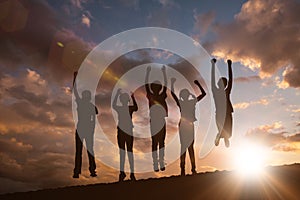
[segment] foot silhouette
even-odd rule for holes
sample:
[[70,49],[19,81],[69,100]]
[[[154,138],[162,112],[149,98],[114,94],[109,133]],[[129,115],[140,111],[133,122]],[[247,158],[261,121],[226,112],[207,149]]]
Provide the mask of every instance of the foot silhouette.
[[124,172],[120,172],[119,177],[119,182],[125,181],[124,180],[126,176],[126,174]]
[[181,169],[181,176],[185,176],[185,170],[183,169]]
[[75,173],[73,174],[73,178],[79,178],[79,174]]
[[192,171],[192,175],[196,175],[197,173],[197,172],[194,168]]
[[92,177],[97,177],[97,176],[96,172],[93,172],[89,175]]
[[131,173],[130,176],[130,180],[132,181],[136,181],[136,179],[134,173]]
[[230,147],[230,142],[228,138],[224,138],[225,145],[227,148]]
[[220,134],[217,134],[215,141],[215,146],[218,146],[220,141]]

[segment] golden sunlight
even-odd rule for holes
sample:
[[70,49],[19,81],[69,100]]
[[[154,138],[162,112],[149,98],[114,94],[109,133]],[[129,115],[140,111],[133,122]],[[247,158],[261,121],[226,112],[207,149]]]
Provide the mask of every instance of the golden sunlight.
[[239,149],[238,148],[234,154],[235,164],[235,166],[238,172],[242,175],[251,175],[249,176],[256,175],[260,175],[263,170],[266,157],[266,150],[265,150],[261,147],[257,145],[248,145],[242,146]]

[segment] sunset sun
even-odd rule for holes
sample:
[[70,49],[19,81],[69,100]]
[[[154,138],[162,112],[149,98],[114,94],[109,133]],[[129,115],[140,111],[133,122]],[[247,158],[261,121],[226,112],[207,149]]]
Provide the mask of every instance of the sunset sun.
[[264,164],[266,153],[263,148],[253,145],[249,145],[247,146],[237,150],[235,154],[235,165],[238,172],[242,175],[252,176],[253,175],[259,175],[263,172]]

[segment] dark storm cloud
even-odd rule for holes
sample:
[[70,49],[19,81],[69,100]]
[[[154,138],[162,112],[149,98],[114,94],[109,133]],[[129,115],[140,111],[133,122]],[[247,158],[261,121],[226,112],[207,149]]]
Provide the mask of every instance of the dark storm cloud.
[[[16,70],[21,66],[29,66],[35,69],[39,69],[41,73],[47,75],[47,79],[56,82],[63,82],[67,79],[71,79],[72,73],[75,70],[79,68],[80,64],[94,45],[83,40],[72,31],[64,27],[71,23],[60,17],[59,13],[45,2],[39,1],[15,1],[22,5],[28,14],[25,26],[19,30],[15,31],[8,31],[5,29],[0,29],[0,36],[1,40],[0,45],[0,51],[1,59],[0,68],[5,72]],[[8,15],[4,21],[7,23],[14,23],[14,16],[15,14],[22,11],[16,10],[10,10],[12,16]]]

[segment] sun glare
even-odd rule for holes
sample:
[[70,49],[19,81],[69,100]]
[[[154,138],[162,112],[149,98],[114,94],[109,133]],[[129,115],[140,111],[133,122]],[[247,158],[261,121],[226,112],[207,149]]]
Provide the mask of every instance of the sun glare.
[[251,175],[249,176],[255,175],[259,175],[263,171],[264,165],[265,156],[265,152],[261,147],[253,145],[249,145],[239,148],[235,154],[235,164],[238,172],[243,175]]

